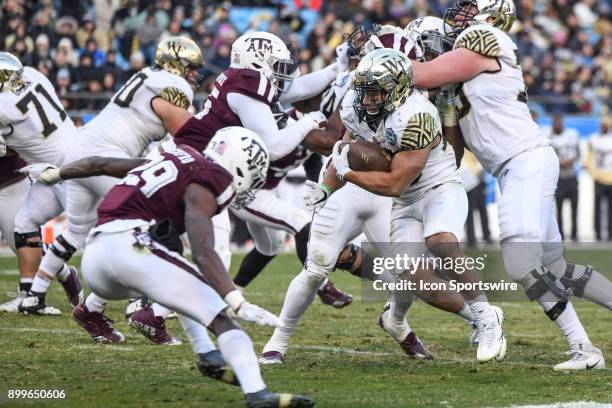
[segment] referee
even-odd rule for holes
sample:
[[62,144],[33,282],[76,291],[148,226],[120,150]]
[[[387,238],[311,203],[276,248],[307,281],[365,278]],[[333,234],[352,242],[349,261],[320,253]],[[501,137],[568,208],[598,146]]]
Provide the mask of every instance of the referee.
[[557,217],[560,233],[563,238],[564,234],[562,215],[563,204],[566,200],[570,200],[571,210],[571,239],[577,242],[577,225],[578,193],[578,183],[576,169],[576,164],[579,159],[579,136],[577,130],[572,128],[564,129],[563,118],[559,112],[553,115],[553,121],[550,138],[552,144],[559,158],[560,166],[560,170],[556,194]]
[[595,183],[595,217],[594,221],[595,225],[596,239],[600,241],[605,238],[602,233],[602,223],[603,219],[602,214],[602,201],[607,202],[607,236],[605,237],[608,241],[612,241],[612,133],[611,129],[612,121],[612,116],[608,115],[607,117],[602,118],[600,132],[591,135],[588,147],[588,155],[586,161],[586,166],[592,177]]

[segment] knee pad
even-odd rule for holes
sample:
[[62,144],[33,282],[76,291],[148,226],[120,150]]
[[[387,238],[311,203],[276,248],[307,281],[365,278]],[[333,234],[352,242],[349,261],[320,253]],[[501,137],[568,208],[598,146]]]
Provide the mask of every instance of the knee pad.
[[[16,250],[24,247],[37,248],[42,248],[42,240],[41,235],[39,230],[34,232],[22,233],[14,232],[14,239]],[[32,238],[39,238],[36,240],[32,240]]]
[[552,308],[547,311],[545,311],[546,315],[553,321],[555,321],[563,312],[566,308],[567,306],[567,302],[565,301],[560,301],[562,302],[557,302]]
[[336,263],[335,268],[346,270],[352,273],[356,269],[361,265],[354,264],[360,251],[360,247],[356,245],[351,243],[344,247],[340,254]]
[[327,278],[330,272],[333,271],[337,255],[331,252],[328,246],[321,244],[311,242],[311,244],[306,262],[306,270],[311,273],[319,276],[323,278]]
[[527,296],[530,300],[534,300],[539,299],[549,291],[559,299],[567,303],[572,293],[571,290],[566,289],[559,279],[544,266],[540,266],[526,274],[519,282],[523,287]]
[[319,288],[319,287],[326,279],[329,272],[325,272],[325,271],[315,266],[314,268],[308,268],[305,270],[306,274],[305,273],[308,284],[308,287],[315,289]]
[[77,250],[78,249],[68,243],[62,235],[58,235],[55,240],[51,245],[49,249],[58,257],[64,260],[64,261],[68,261]]
[[565,288],[571,291],[573,295],[581,298],[584,294],[584,290],[592,275],[595,270],[591,265],[579,265],[568,262],[566,268],[565,274],[559,279]]

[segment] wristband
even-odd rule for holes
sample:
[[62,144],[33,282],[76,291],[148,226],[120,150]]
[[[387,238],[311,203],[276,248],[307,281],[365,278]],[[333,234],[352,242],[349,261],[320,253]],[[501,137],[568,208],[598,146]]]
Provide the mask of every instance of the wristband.
[[322,190],[323,190],[327,197],[329,197],[331,195],[331,191],[329,187],[324,183],[322,183],[319,185]]
[[224,301],[233,309],[231,310],[237,311],[242,303],[246,301],[244,297],[240,292],[239,290],[233,290],[229,292],[228,292],[224,298]]

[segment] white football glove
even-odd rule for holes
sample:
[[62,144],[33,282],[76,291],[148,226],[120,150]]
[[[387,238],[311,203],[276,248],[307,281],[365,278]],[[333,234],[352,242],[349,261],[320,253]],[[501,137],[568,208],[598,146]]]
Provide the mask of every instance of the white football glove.
[[5,140],[1,135],[0,138],[0,157],[2,157],[6,156],[8,148]]
[[309,189],[303,197],[306,206],[311,209],[316,213],[324,206],[331,193],[329,189],[325,184],[321,184],[314,182],[310,180],[306,180],[306,185]]
[[[332,162],[334,166],[336,171],[336,175],[340,180],[344,180],[344,176],[350,171],[351,171],[348,159],[348,155],[350,144],[341,140],[336,142],[333,148],[332,155]],[[345,144],[341,151],[340,148],[343,143]]]
[[254,304],[252,304],[245,300],[244,296],[237,290],[233,290],[226,295],[224,299],[225,301],[230,307],[237,317],[245,321],[255,323],[261,326],[266,326],[281,327],[282,323],[278,317],[270,312]]
[[343,72],[348,70],[349,66],[349,58],[348,54],[349,46],[346,41],[336,47],[336,53],[337,59],[336,59],[338,70],[338,72]]
[[319,111],[312,111],[314,112],[309,112],[303,115],[299,122],[304,122],[308,123],[310,130],[308,131],[316,129],[323,128],[325,123],[326,123],[327,119],[323,113]]
[[52,185],[57,183],[62,180],[60,174],[60,169],[48,163],[36,163],[24,167],[18,170],[23,174],[28,174],[31,179],[39,182],[46,185]]

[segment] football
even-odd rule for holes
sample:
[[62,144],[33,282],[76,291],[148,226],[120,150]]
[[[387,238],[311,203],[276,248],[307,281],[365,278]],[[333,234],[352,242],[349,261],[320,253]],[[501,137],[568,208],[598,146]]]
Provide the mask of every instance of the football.
[[342,144],[342,149],[346,144],[350,143],[350,149],[348,154],[349,164],[351,169],[357,171],[373,171],[390,172],[391,168],[391,156],[380,147],[380,146],[373,142],[362,140],[354,140]]

